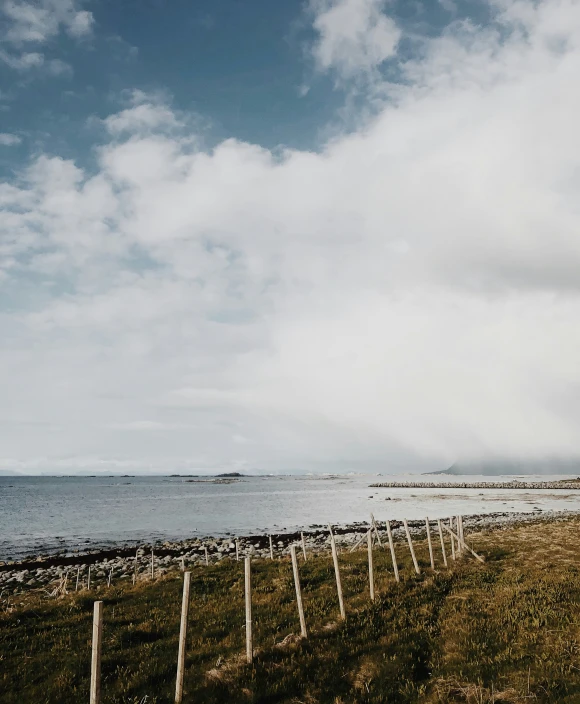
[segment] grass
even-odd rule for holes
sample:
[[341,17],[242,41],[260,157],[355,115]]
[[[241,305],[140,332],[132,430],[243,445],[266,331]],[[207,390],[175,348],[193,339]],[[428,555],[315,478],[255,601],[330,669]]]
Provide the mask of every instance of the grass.
[[[406,544],[397,544],[402,582],[394,583],[386,550],[375,549],[376,602],[369,601],[366,550],[339,556],[348,620],[340,622],[331,556],[314,557],[299,565],[309,638],[300,640],[290,560],[253,562],[254,664],[245,664],[243,563],[226,560],[216,566],[194,568],[192,576],[184,702],[198,703],[335,704],[410,702],[441,703],[580,702],[580,521],[570,520],[470,535],[467,540],[487,558],[484,566],[468,558],[432,573],[425,542],[415,542],[422,573],[415,576]],[[179,572],[154,583],[115,587],[50,599],[35,594],[11,598],[0,615],[0,703],[5,704],[88,702],[88,692],[93,600],[104,600],[102,704],[173,703],[182,584]]]

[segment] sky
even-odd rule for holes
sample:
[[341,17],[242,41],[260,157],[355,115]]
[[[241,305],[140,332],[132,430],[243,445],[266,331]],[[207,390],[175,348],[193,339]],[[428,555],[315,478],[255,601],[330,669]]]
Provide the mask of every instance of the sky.
[[0,0],[0,470],[33,473],[367,471],[395,472],[434,469],[479,458],[565,458],[580,456],[580,132],[580,2],[576,0],[285,0],[124,0]]

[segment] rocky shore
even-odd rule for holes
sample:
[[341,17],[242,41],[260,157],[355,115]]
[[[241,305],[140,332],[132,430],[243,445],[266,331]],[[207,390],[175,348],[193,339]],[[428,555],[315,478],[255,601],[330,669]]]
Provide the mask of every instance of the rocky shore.
[[[0,598],[36,589],[51,596],[64,588],[71,592],[76,589],[78,576],[79,589],[86,588],[90,569],[90,588],[97,591],[106,587],[110,578],[113,584],[132,582],[135,574],[137,580],[151,580],[151,554],[153,549],[155,579],[169,572],[206,564],[206,548],[208,563],[215,563],[225,559],[236,560],[236,539],[240,559],[248,555],[258,558],[270,558],[269,535],[232,537],[208,537],[172,542],[168,541],[131,548],[74,554],[41,556],[16,563],[0,563]],[[469,533],[487,529],[499,529],[522,523],[562,520],[576,514],[572,511],[556,512],[543,512],[538,509],[532,513],[498,513],[463,517],[466,539],[469,543]],[[348,550],[368,531],[369,523],[362,522],[332,527],[339,549]],[[330,548],[327,526],[315,525],[304,530],[306,550],[310,554],[327,553]],[[274,557],[290,555],[290,546],[302,540],[300,532],[272,534]],[[419,538],[425,535],[425,520],[409,520],[408,524],[412,535]],[[402,521],[390,520],[395,541],[405,539]],[[379,533],[386,544],[387,536],[384,521],[378,521]]]
[[401,482],[385,482],[370,484],[369,487],[374,488],[412,488],[441,489],[450,488],[455,489],[459,488],[466,489],[512,489],[521,490],[536,489],[559,490],[580,490],[580,481],[528,482],[523,482],[515,480],[508,482]]

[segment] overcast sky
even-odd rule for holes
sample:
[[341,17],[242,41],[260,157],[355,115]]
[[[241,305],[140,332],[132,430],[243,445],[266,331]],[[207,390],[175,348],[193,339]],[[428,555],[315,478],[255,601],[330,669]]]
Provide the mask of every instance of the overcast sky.
[[37,472],[116,471],[253,471],[440,468],[457,460],[492,456],[535,457],[580,455],[580,1],[569,0],[473,2],[352,0],[183,2],[87,0],[0,1],[0,469]]

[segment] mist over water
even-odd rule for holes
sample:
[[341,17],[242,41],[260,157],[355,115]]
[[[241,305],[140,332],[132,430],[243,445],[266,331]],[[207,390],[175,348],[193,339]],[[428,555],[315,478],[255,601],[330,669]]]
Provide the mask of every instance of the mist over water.
[[[194,481],[182,477],[0,477],[0,560],[17,559],[36,554],[114,546],[169,539],[182,539],[197,536],[278,532],[328,523],[339,524],[368,520],[372,511],[378,520],[409,518],[441,518],[460,513],[465,515],[504,512],[570,510],[580,510],[580,493],[569,490],[540,490],[369,488],[372,483],[394,481],[422,481],[441,483],[490,481],[489,477],[358,475],[332,477],[306,476],[247,477],[229,484]],[[526,476],[519,479],[527,481],[546,481],[548,477]],[[514,477],[493,477],[492,481],[513,481]]]

